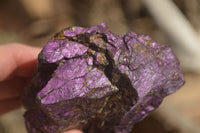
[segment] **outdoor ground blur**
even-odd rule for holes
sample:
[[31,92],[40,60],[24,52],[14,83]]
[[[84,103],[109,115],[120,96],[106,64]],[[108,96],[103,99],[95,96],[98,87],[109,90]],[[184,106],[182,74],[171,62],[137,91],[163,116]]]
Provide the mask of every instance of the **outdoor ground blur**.
[[[142,0],[103,0],[99,1],[87,0],[59,0],[61,1],[47,0],[43,1],[39,0],[0,0],[0,44],[4,44],[17,42],[38,47],[43,47],[50,37],[62,29],[73,25],[84,26],[91,26],[99,24],[102,22],[106,22],[114,33],[123,34],[131,30],[139,34],[146,34],[151,36],[157,42],[170,45],[176,49],[180,48],[158,25],[142,2]],[[132,133],[200,133],[200,67],[198,72],[189,70],[183,67],[184,74],[186,84],[176,93],[166,98],[158,110],[155,111],[141,122],[136,125]],[[200,0],[194,0],[190,1],[186,0],[172,0],[188,20],[196,32],[196,36],[200,38]],[[26,133],[23,118],[23,114],[25,110],[22,107],[21,109],[11,112],[0,117],[0,133]],[[171,19],[175,19],[171,13]],[[184,66],[184,62],[180,62],[182,66]],[[176,50],[177,55],[180,50]],[[199,48],[200,46],[200,40],[199,42]]]

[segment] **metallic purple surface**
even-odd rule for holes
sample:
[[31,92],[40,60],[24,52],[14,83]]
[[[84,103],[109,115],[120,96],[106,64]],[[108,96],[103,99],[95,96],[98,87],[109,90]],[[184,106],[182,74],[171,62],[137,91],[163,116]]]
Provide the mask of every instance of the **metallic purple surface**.
[[129,133],[132,129],[135,123],[140,121],[159,106],[163,98],[176,91],[185,83],[180,68],[179,63],[171,48],[168,46],[154,42],[149,36],[139,35],[133,32],[129,32],[123,36],[116,35],[110,31],[104,22],[100,25],[89,28],[75,27],[71,27],[60,32],[50,39],[41,52],[38,59],[39,63],[37,72],[31,83],[23,90],[23,101],[27,111],[24,116],[27,129],[29,133],[59,133],[63,131],[75,128],[83,130],[86,133],[98,133],[102,132],[109,133]]

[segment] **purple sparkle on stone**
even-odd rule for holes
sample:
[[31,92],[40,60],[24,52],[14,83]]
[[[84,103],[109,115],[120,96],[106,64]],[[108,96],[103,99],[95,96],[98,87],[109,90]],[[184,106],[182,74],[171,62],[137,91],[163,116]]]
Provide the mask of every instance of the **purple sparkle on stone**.
[[37,72],[31,83],[23,90],[23,101],[27,111],[24,116],[27,129],[29,133],[60,133],[74,128],[82,130],[86,133],[129,133],[132,129],[135,123],[140,121],[159,106],[163,98],[178,90],[184,83],[183,75],[180,68],[178,60],[169,46],[160,44],[153,41],[149,36],[139,35],[133,32],[129,32],[123,36],[119,36],[111,32],[104,22],[100,25],[89,28],[71,27],[60,32],[50,39],[39,55]]

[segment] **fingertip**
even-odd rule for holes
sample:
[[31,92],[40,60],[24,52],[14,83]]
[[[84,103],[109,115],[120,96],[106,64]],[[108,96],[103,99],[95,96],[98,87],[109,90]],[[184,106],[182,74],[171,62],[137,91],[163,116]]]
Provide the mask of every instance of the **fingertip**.
[[38,55],[41,50],[41,48],[33,47],[25,45],[20,44],[16,44],[15,49],[13,52],[13,57],[14,55],[16,65],[17,67],[15,71],[15,74],[18,76],[27,77],[31,77],[35,70],[37,65],[37,61]]
[[37,59],[38,55],[41,50],[41,48],[38,48],[25,45],[16,43],[12,44],[0,45],[0,59],[1,61],[0,66],[0,70],[2,70],[0,76],[0,81],[2,81],[6,80],[10,78],[14,75],[16,74],[17,76],[28,77],[33,73],[36,68],[37,63]]
[[73,129],[68,131],[62,132],[65,133],[84,133],[82,131],[75,129]]

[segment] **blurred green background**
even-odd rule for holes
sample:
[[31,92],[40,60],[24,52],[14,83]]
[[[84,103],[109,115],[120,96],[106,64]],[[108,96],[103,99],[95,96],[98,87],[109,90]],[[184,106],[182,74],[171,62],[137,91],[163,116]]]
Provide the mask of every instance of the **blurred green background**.
[[[102,22],[106,22],[114,33],[123,34],[131,30],[139,34],[146,34],[151,36],[157,42],[171,45],[175,50],[181,60],[181,64],[183,68],[186,81],[185,85],[181,90],[167,98],[158,110],[153,113],[144,120],[135,126],[133,133],[146,133],[144,132],[153,133],[200,133],[199,127],[200,127],[200,81],[200,67],[194,63],[195,64],[188,64],[179,53],[184,53],[181,47],[176,40],[169,36],[165,29],[163,29],[153,15],[142,0],[101,0],[97,1],[91,0],[61,0],[57,1],[53,0],[0,0],[0,44],[4,44],[17,42],[38,47],[43,47],[50,37],[62,29],[73,25],[84,26],[91,26],[99,24]],[[200,35],[200,0],[168,0],[173,3],[189,23],[191,27],[195,32],[195,37],[199,39]],[[0,133],[26,133],[23,118],[23,114],[25,110],[22,107],[21,109],[8,113],[0,117]],[[189,60],[195,60],[192,62],[198,62],[197,58],[190,57]],[[168,19],[177,19],[172,13]],[[188,65],[195,65],[189,68]],[[199,53],[198,52],[193,54],[194,56]],[[177,28],[175,24],[173,28]]]

